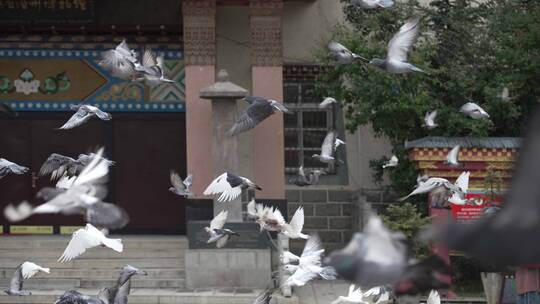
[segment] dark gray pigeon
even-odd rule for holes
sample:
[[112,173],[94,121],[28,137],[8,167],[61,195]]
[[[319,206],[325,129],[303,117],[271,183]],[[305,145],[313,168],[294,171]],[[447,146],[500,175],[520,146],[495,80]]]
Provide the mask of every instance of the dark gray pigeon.
[[127,265],[121,269],[120,275],[117,281],[116,285],[109,289],[110,295],[109,299],[110,303],[117,304],[128,304],[128,297],[130,293],[131,283],[131,278],[135,275],[139,275],[148,276],[147,272],[134,267],[129,265]]
[[0,179],[10,174],[17,174],[19,175],[27,173],[29,170],[29,168],[21,166],[15,163],[9,161],[3,158],[0,158]]
[[232,127],[228,132],[229,135],[232,136],[236,135],[251,129],[273,114],[277,111],[280,111],[288,114],[292,113],[284,105],[280,103],[275,100],[270,99],[266,99],[262,97],[248,96],[243,99],[250,104],[245,111],[240,116]]
[[54,304],[113,304],[109,301],[110,295],[110,291],[108,288],[104,288],[99,291],[97,298],[90,297],[74,290],[66,291],[63,295],[62,294]]
[[298,170],[298,176],[291,182],[296,185],[301,187],[313,185],[317,185],[319,182],[319,176],[328,173],[324,170],[317,169],[313,170],[312,170],[308,173],[309,178],[307,177],[304,169],[301,165]]
[[102,120],[107,121],[112,119],[112,115],[106,112],[102,111],[98,108],[94,106],[88,105],[71,105],[70,109],[78,111],[72,115],[70,119],[62,126],[58,129],[71,129],[79,126],[87,122],[93,117],[97,117]]
[[31,262],[25,262],[19,265],[14,273],[10,283],[9,289],[5,290],[4,292],[9,295],[14,296],[28,296],[32,294],[29,290],[23,290],[23,282],[25,279],[29,279],[39,272],[50,273],[50,268],[44,268],[38,265]]
[[84,167],[90,163],[92,159],[96,156],[105,161],[108,166],[111,166],[115,164],[115,162],[107,159],[94,153],[84,154],[80,154],[76,160],[70,157],[55,153],[52,153],[42,165],[39,172],[39,176],[51,175],[51,180],[55,180],[60,178],[64,176],[71,177],[76,176],[81,173]]

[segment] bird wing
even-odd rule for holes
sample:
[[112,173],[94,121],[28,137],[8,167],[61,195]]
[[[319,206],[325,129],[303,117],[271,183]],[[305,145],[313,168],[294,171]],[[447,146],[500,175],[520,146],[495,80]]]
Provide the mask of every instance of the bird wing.
[[89,164],[85,166],[82,171],[74,182],[74,185],[93,184],[100,183],[104,182],[108,173],[109,167],[106,160],[100,156],[103,154],[103,148],[100,148]]
[[59,169],[61,167],[59,166],[71,165],[75,163],[75,159],[55,153],[52,153],[46,160],[42,165],[39,172],[39,175],[42,176],[50,174],[54,171]]
[[465,193],[468,191],[469,182],[470,172],[468,171],[464,172],[462,172],[458,177],[455,182],[454,185],[458,187]]
[[269,212],[268,217],[269,219],[274,220],[278,223],[279,226],[286,224],[286,222],[282,214],[278,208],[277,208],[271,212]]
[[268,288],[265,290],[256,297],[252,303],[253,304],[269,304],[272,297],[272,292],[273,294],[274,289]]
[[67,177],[69,176],[65,175],[59,179],[55,186],[57,190],[58,189],[69,189],[74,183],[77,177],[75,176]]
[[170,173],[170,181],[173,187],[178,190],[185,190],[185,185],[184,185],[182,180],[178,174],[177,172],[171,170]]
[[218,199],[219,202],[229,201],[234,199],[238,197],[241,193],[241,187],[232,187],[227,180],[227,171],[214,180],[205,190],[202,194],[207,195],[221,194]]
[[347,48],[341,44],[337,42],[331,41],[333,42],[329,42],[328,47],[329,50],[336,53],[343,52],[351,53],[351,51]]
[[322,254],[324,253],[324,249],[322,247],[322,243],[320,238],[316,235],[311,235],[306,242],[304,248],[300,257],[300,263],[299,261],[300,266],[315,265],[320,265],[321,263]]
[[299,233],[302,231],[304,223],[304,211],[303,207],[300,206],[296,211],[291,220],[289,224],[293,231]]
[[69,120],[62,126],[61,125],[60,129],[70,129],[81,125],[88,121],[92,116],[93,115],[84,109],[84,108],[80,107],[75,114],[73,114]]
[[251,129],[253,128],[273,113],[272,107],[268,101],[264,100],[257,99],[252,102],[236,121],[228,132],[229,135],[233,136]]
[[255,199],[252,199],[247,205],[246,207],[247,213],[250,217],[257,218],[259,217],[259,214],[257,212],[257,207],[256,209],[257,203],[256,205]]
[[307,181],[307,180],[303,166],[300,166],[298,169],[299,176],[300,176],[303,181]]
[[435,290],[431,290],[429,296],[427,300],[427,304],[440,304],[440,297],[439,293]]
[[124,227],[129,221],[129,216],[125,209],[118,205],[102,202],[98,202],[88,206],[86,209],[86,221],[90,223],[95,226],[110,229],[120,229]]
[[17,291],[18,291],[22,290],[23,284],[22,265],[22,263],[15,271],[11,279],[10,284],[10,290]]
[[328,97],[326,98],[320,103],[318,107],[321,108],[325,108],[331,104],[334,103],[338,102],[333,98],[331,97]]
[[[61,262],[68,262],[84,253],[87,249],[95,247],[101,245],[101,240],[99,236],[100,232],[95,229],[88,229],[80,229],[74,232],[70,241],[68,245],[62,255],[58,261]],[[96,230],[99,234],[96,235]],[[87,228],[89,226],[87,223]]]
[[149,49],[146,49],[143,55],[142,61],[142,65],[146,67],[152,67],[157,66],[157,62],[155,54]]
[[287,280],[284,285],[293,286],[301,286],[305,285],[308,281],[310,281],[314,279],[318,276],[318,274],[305,268],[299,267]]
[[34,263],[30,262],[25,262],[20,266],[21,268],[21,272],[24,279],[29,279],[31,278],[40,271],[42,271],[46,273],[50,273],[50,269],[48,268],[44,268]]
[[439,111],[435,110],[431,112],[426,112],[425,119],[424,118],[426,125],[433,125],[438,112]]
[[334,146],[336,135],[337,134],[333,131],[329,131],[325,137],[321,147],[321,156],[332,156],[334,151]]
[[228,211],[224,210],[214,217],[210,223],[210,229],[212,230],[217,229],[221,229],[224,225],[226,222],[228,214]]
[[188,174],[188,175],[183,182],[184,186],[185,184],[186,189],[189,189],[190,187],[193,183],[193,174]]
[[226,244],[230,237],[229,235],[222,235],[216,242],[216,248],[223,248]]
[[111,118],[111,114],[107,113],[96,107],[93,107],[92,111],[91,112],[95,114],[99,119],[104,120],[110,120]]
[[406,21],[404,25],[402,25],[398,33],[395,34],[388,44],[388,53],[387,55],[388,59],[395,60],[403,62],[407,61],[407,57],[408,53],[417,39],[419,31],[419,25],[420,17],[416,16]]
[[457,163],[458,159],[459,149],[460,149],[460,145],[456,145],[451,149],[447,155],[447,162],[450,163]]
[[128,78],[132,76],[136,73],[134,64],[128,60],[126,56],[119,55],[118,53],[113,50],[109,50],[102,53],[102,58],[98,64],[103,67],[110,72],[114,76],[120,78]]

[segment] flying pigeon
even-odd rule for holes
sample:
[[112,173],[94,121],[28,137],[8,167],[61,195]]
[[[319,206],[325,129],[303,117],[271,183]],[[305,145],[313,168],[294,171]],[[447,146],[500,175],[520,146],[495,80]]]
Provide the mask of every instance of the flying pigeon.
[[467,193],[468,189],[469,182],[470,172],[466,171],[468,172],[462,172],[455,182],[455,184],[460,190],[461,188],[462,193],[453,193],[451,197],[448,200],[450,203],[459,205],[470,204],[469,200],[465,200],[465,194]]
[[439,125],[435,123],[435,120],[438,112],[437,111],[437,110],[435,110],[431,112],[426,112],[424,119],[424,126],[429,130],[436,128]]
[[389,304],[394,303],[394,300],[393,293],[392,289],[386,286],[378,286],[370,289],[363,293],[362,297],[364,301],[368,303],[379,304]]
[[29,170],[29,168],[21,166],[15,163],[9,161],[3,158],[0,158],[0,179],[12,173],[15,174],[21,175],[27,173]]
[[347,296],[337,296],[339,297],[330,304],[341,304],[358,303],[362,303],[360,304],[367,303],[363,301],[363,294],[361,288],[356,286],[354,283],[349,286],[349,290]]
[[31,278],[40,271],[49,274],[50,272],[50,268],[44,268],[34,263],[27,261],[18,266],[18,267],[14,273],[10,283],[9,289],[3,291],[8,295],[15,296],[28,296],[32,294],[29,290],[23,290],[23,281]]
[[136,72],[135,66],[138,62],[137,55],[135,51],[130,49],[124,39],[115,49],[106,51],[102,54],[102,58],[98,64],[108,71],[114,76],[119,78],[126,79],[132,78]]
[[325,170],[316,169],[309,172],[309,180],[306,176],[303,166],[300,166],[298,170],[298,174],[297,178],[293,180],[294,184],[301,187],[305,186],[316,185],[319,183],[319,176],[327,173]]
[[172,186],[168,190],[177,195],[189,198],[194,196],[194,195],[190,190],[190,186],[192,185],[193,181],[193,175],[189,174],[183,182],[177,172],[171,170],[170,175],[170,179]]
[[328,107],[333,104],[337,104],[337,100],[331,97],[326,97],[319,105],[318,107],[321,109],[327,108]]
[[228,135],[233,136],[249,130],[253,128],[277,111],[283,112],[287,114],[293,113],[287,109],[284,105],[273,99],[266,99],[262,97],[248,96],[242,99],[249,103],[249,105],[240,116],[228,132]]
[[266,206],[256,203],[254,198],[247,205],[247,212],[248,218],[253,219],[260,225],[260,230],[275,231],[280,231],[282,226],[285,222],[284,218],[279,209]]
[[352,52],[340,43],[332,41],[328,45],[328,49],[330,50],[329,57],[335,61],[339,64],[349,64],[354,63],[358,60],[368,61],[365,58]]
[[310,236],[302,233],[302,231],[304,224],[304,210],[301,205],[295,212],[289,224],[284,224],[281,231],[284,235],[292,239],[299,238],[306,239]]
[[[312,157],[318,159],[320,162],[332,164],[336,162],[334,155],[338,146],[345,143],[341,140],[337,138],[337,133],[334,131],[329,131],[325,137],[321,147],[321,154],[313,154]],[[342,162],[341,160],[337,160],[338,162]]]
[[203,193],[205,195],[210,195],[221,194],[218,198],[218,202],[226,202],[231,201],[237,198],[241,194],[242,190],[247,189],[261,190],[263,189],[248,179],[228,172],[225,172],[212,181],[212,183],[207,187]]
[[383,59],[375,58],[370,61],[370,64],[385,70],[390,73],[397,74],[401,74],[415,72],[425,72],[407,61],[408,53],[411,49],[417,38],[419,33],[419,23],[421,18],[417,16],[406,21],[404,25],[402,25],[398,33],[395,34],[388,44],[387,58]]
[[269,304],[272,298],[272,296],[273,292],[277,289],[273,288],[268,288],[265,290],[257,296],[257,298],[251,303],[254,304]]
[[461,112],[470,117],[474,119],[481,119],[485,118],[487,119],[490,117],[488,113],[478,105],[474,103],[470,102],[466,102],[460,109],[459,112]]
[[510,93],[508,87],[504,87],[501,93],[497,97],[501,99],[504,102],[509,102],[513,100],[514,98],[515,97],[510,97]]
[[111,297],[110,288],[102,288],[99,292],[96,298],[91,297],[74,290],[69,290],[65,292],[58,299],[54,304],[115,304],[109,300]]
[[382,165],[383,170],[384,169],[390,167],[395,167],[397,166],[399,161],[397,157],[398,156],[393,155],[389,160]]
[[[434,177],[429,177],[425,182],[421,182],[411,193],[404,197],[400,198],[400,202],[406,200],[408,197],[419,194],[427,193],[437,188],[442,187],[446,188],[446,189],[458,194],[462,195],[466,192],[458,186],[460,185],[450,183],[447,179]],[[458,179],[459,181],[459,176]]]
[[423,293],[435,289],[447,289],[450,285],[450,278],[451,270],[449,265],[437,255],[432,255],[419,261],[413,259],[409,261],[409,263],[401,277],[397,283],[393,284],[392,288],[395,295],[415,295],[419,293]]
[[228,211],[222,210],[219,214],[215,216],[210,223],[210,227],[205,227],[205,231],[209,234],[210,238],[208,239],[207,243],[211,243],[216,242],[216,247],[220,248],[224,247],[229,239],[232,235],[239,236],[239,234],[229,229],[222,229],[227,219]]
[[298,257],[298,265],[288,264],[283,266],[285,271],[291,274],[283,285],[294,286],[304,286],[307,282],[319,277],[323,278],[325,280],[334,280],[337,275],[334,269],[329,266],[321,266],[321,261],[324,250],[322,247],[320,238],[316,235],[310,235],[302,253],[300,257]]
[[147,85],[153,87],[162,83],[174,83],[174,81],[169,79],[164,76],[163,64],[164,60],[163,56],[156,57],[156,55],[150,50],[146,50],[143,55],[142,65],[138,64],[135,65],[135,71],[142,73],[142,77],[141,77],[136,80],[144,80]]
[[104,121],[108,121],[112,119],[112,115],[106,112],[102,111],[98,108],[94,106],[88,105],[71,105],[70,108],[77,111],[76,113],[72,115],[70,119],[62,126],[58,129],[71,129],[79,126],[85,123],[93,117],[95,116]]
[[391,0],[351,0],[351,4],[355,6],[358,6],[365,9],[384,8],[389,8],[393,6],[395,1]]
[[440,304],[441,302],[439,293],[435,290],[431,290],[427,300],[427,304]]
[[110,239],[105,237],[103,233],[90,224],[86,224],[85,228],[79,229],[73,233],[72,238],[61,257],[57,260],[62,263],[70,261],[84,253],[88,249],[99,246],[105,246],[110,248],[117,252],[122,252],[123,248],[122,239]]
[[69,177],[73,177],[79,175],[86,165],[90,163],[94,157],[100,157],[106,162],[109,167],[115,164],[115,162],[107,159],[94,153],[84,154],[80,154],[76,160],[70,157],[64,156],[60,154],[52,153],[42,165],[39,172],[39,176],[51,175],[51,180],[56,180],[60,178],[65,176]]
[[448,164],[451,166],[455,167],[459,166],[458,157],[460,146],[461,145],[456,145],[451,149],[447,155],[446,162]]
[[0,113],[6,116],[11,117],[17,117],[18,115],[18,113],[11,108],[7,103],[0,103]]

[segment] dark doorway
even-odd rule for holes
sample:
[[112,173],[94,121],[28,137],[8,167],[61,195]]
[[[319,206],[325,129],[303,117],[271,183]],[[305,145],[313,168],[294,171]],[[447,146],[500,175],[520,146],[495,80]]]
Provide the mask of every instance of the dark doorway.
[[[24,112],[15,119],[0,119],[0,157],[31,168],[30,173],[23,175],[10,175],[0,180],[0,211],[9,203],[17,204],[26,199],[34,205],[43,203],[34,199],[35,193],[42,187],[55,185],[47,177],[37,178],[40,166],[52,152],[76,158],[79,154],[95,151],[99,146],[104,146],[106,156],[116,161],[116,165],[110,168],[108,187],[109,191],[106,201],[122,205],[130,213],[131,222],[117,233],[172,234],[185,234],[185,200],[169,192],[169,169],[175,169],[184,177],[186,172],[185,113],[113,113],[113,120],[109,122],[93,120],[82,126],[71,130],[55,130],[70,117],[71,113],[42,113]],[[36,215],[15,225],[43,225],[54,226],[57,232],[59,226],[84,225],[83,217],[75,216],[47,215]],[[10,224],[0,215],[0,223],[7,232]]]

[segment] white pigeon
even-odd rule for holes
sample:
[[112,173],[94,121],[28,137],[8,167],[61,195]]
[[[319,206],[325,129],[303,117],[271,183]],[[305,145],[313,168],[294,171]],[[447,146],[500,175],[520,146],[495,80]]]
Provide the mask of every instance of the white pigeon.
[[283,216],[278,208],[274,208],[266,206],[262,204],[257,204],[253,198],[248,204],[247,207],[248,218],[255,219],[256,223],[260,224],[260,231],[264,230],[277,232],[281,231],[286,223]]
[[298,265],[294,265],[290,264],[284,265],[284,270],[292,275],[283,284],[290,286],[303,286],[308,282],[318,277],[320,277],[326,280],[331,280],[335,279],[337,275],[335,271],[332,267],[328,266],[323,267],[321,262],[324,251],[322,247],[320,238],[316,235],[311,235],[306,243],[303,251],[300,257],[298,257]]
[[510,102],[513,98],[514,97],[510,97],[510,93],[508,87],[504,87],[502,91],[497,97],[501,99],[502,101],[506,102]]
[[439,293],[435,290],[431,290],[426,303],[429,304],[440,304],[441,302]]
[[98,64],[110,72],[113,76],[124,79],[128,79],[132,77],[135,73],[135,66],[138,62],[137,55],[135,51],[130,49],[124,39],[115,49],[109,50],[103,53],[102,58]]
[[333,41],[328,43],[328,48],[330,52],[329,56],[335,61],[339,64],[350,64],[355,62],[360,59],[361,60],[367,61],[365,58],[352,52],[347,48],[341,44]]
[[435,123],[435,119],[439,111],[435,110],[431,112],[426,112],[424,119],[424,126],[429,130],[436,128],[439,125]]
[[228,211],[222,210],[219,214],[215,216],[210,223],[210,227],[205,227],[205,231],[209,234],[210,237],[207,243],[211,243],[215,242],[218,249],[224,247],[232,235],[237,235],[239,234],[229,229],[223,229],[223,227],[226,222],[228,214]]
[[321,109],[322,109],[326,108],[333,104],[337,104],[337,100],[335,98],[331,97],[327,97],[317,106]]
[[465,199],[465,195],[468,191],[470,172],[468,171],[464,172],[462,172],[458,177],[455,182],[455,185],[462,191],[452,193],[452,195],[448,200],[450,203],[458,205],[464,205],[468,203],[468,200]]
[[29,290],[23,290],[23,281],[31,278],[39,272],[43,272],[49,274],[50,272],[50,268],[44,268],[34,263],[26,261],[19,265],[12,277],[9,288],[4,291],[6,294],[16,296],[28,296],[32,294]]
[[394,303],[392,294],[392,290],[388,287],[384,286],[378,286],[370,289],[364,293],[363,294],[363,300],[368,303],[373,304],[389,304]]
[[447,179],[435,177],[429,177],[425,182],[421,182],[413,191],[406,196],[399,199],[401,201],[405,200],[411,196],[419,194],[427,193],[435,189],[440,187],[444,187],[448,190],[452,191],[453,193],[464,194],[460,187],[454,184],[450,183]]
[[152,87],[156,86],[163,83],[174,83],[174,81],[169,79],[164,76],[164,71],[163,66],[164,58],[162,55],[157,57],[152,51],[148,49],[144,52],[143,56],[142,65],[135,65],[135,70],[142,73],[142,77],[135,80],[144,80],[146,84]]
[[459,166],[458,158],[460,147],[460,145],[456,145],[451,149],[447,155],[446,159],[446,163],[447,163],[451,166],[455,167]]
[[[317,159],[321,162],[326,163],[335,163],[336,160],[334,156],[335,152],[337,148],[340,144],[344,144],[344,141],[337,138],[337,133],[334,131],[329,131],[325,137],[321,147],[321,154],[313,154],[312,157]],[[343,162],[338,160],[336,161]]]
[[419,32],[419,23],[421,18],[417,16],[409,19],[401,27],[398,33],[395,34],[388,44],[388,50],[386,59],[373,58],[370,62],[370,64],[385,70],[390,73],[397,74],[401,74],[415,72],[425,72],[407,61],[408,59],[408,54],[417,39]]
[[361,288],[356,286],[354,283],[349,286],[349,290],[347,296],[337,296],[339,297],[330,304],[341,304],[360,303],[364,304],[363,303],[367,304],[367,303],[363,301],[363,294]]
[[71,129],[79,126],[85,123],[93,117],[97,117],[102,120],[107,121],[112,120],[112,114],[102,111],[98,108],[94,106],[88,105],[71,105],[70,108],[77,111],[75,114],[73,114],[67,122],[58,129]]
[[220,194],[217,200],[219,202],[226,202],[231,201],[239,197],[242,192],[242,190],[247,189],[262,190],[260,187],[248,179],[228,172],[225,172],[212,181],[212,183],[207,187],[203,193],[205,195],[215,195]]
[[29,171],[29,168],[21,166],[15,163],[9,161],[3,158],[0,158],[0,179],[10,174],[16,174],[20,175],[24,174]]
[[468,102],[459,108],[459,112],[463,113],[468,116],[474,119],[481,119],[485,118],[487,119],[490,117],[488,113],[478,105],[476,103]]
[[304,210],[302,206],[300,206],[296,211],[291,220],[290,223],[283,225],[281,232],[286,236],[293,239],[299,238],[306,239],[310,236],[307,235],[302,233],[302,231],[304,224]]
[[355,6],[358,6],[365,9],[384,8],[389,8],[393,6],[395,1],[391,0],[351,0],[351,4]]
[[396,155],[393,155],[389,160],[382,165],[383,170],[384,169],[388,167],[395,167],[397,166],[399,161]]
[[72,238],[64,252],[58,261],[62,263],[68,262],[81,255],[88,249],[99,246],[105,246],[112,249],[117,252],[122,252],[123,248],[122,239],[109,239],[99,230],[90,224],[86,224],[85,228],[79,229],[73,233]]

